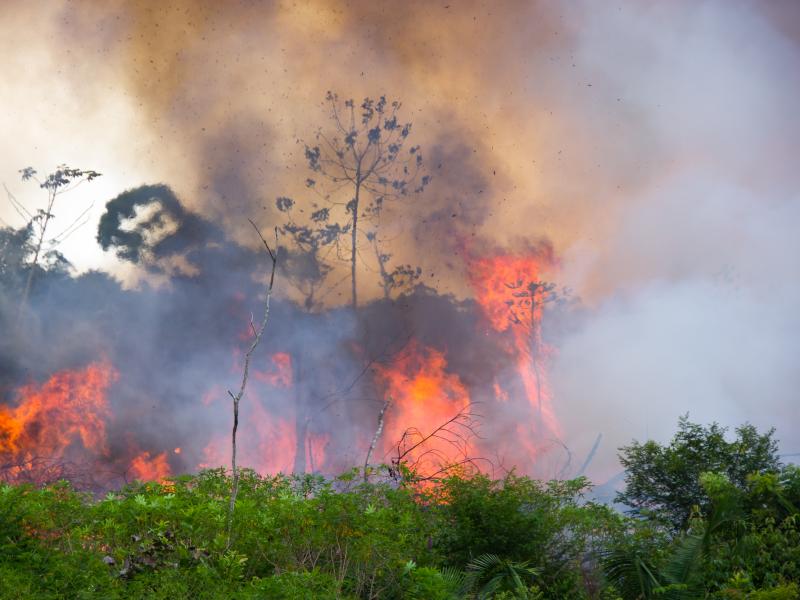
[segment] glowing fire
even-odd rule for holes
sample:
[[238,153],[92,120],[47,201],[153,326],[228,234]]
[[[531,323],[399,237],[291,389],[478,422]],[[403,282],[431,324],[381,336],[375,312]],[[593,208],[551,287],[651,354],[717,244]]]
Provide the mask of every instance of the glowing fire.
[[[529,256],[515,256],[504,254],[474,259],[470,264],[470,280],[476,295],[476,299],[491,327],[498,332],[509,332],[512,346],[507,350],[513,357],[529,403],[533,410],[539,435],[545,433],[559,437],[560,427],[553,410],[551,393],[547,378],[547,361],[553,350],[543,342],[541,325],[544,306],[550,298],[552,286],[540,280],[541,272],[554,264],[550,249],[546,248]],[[499,382],[494,383],[497,400],[507,401],[508,393]]]
[[144,451],[131,460],[130,469],[130,473],[134,479],[145,481],[162,481],[172,473],[168,464],[166,451],[152,457],[150,452]]
[[288,353],[283,352],[279,352],[271,355],[272,369],[264,371],[254,369],[253,373],[255,378],[274,387],[278,387],[287,388],[291,386],[293,377],[291,357]]
[[103,362],[93,363],[82,369],[58,372],[41,385],[31,384],[18,389],[16,405],[12,407],[0,406],[0,458],[6,463],[21,465],[36,460],[58,461],[79,450],[84,454],[95,456],[106,454],[106,420],[110,414],[106,396],[107,389],[117,377],[117,373],[110,364]]
[[317,471],[325,464],[327,447],[330,441],[330,435],[326,433],[315,434],[309,433],[306,445],[306,464],[311,472]]
[[457,375],[447,372],[447,362],[443,353],[435,349],[421,347],[417,342],[412,342],[402,357],[389,365],[376,367],[378,385],[383,386],[385,398],[391,399],[391,406],[387,412],[383,444],[385,452],[395,458],[399,453],[408,452],[404,460],[423,476],[432,475],[444,466],[462,461],[467,457],[473,455],[470,431],[461,428],[458,420],[445,430],[434,435],[435,430],[461,413],[468,414],[470,403],[469,393]]
[[[252,468],[261,473],[289,473],[293,472],[296,446],[296,434],[294,421],[273,416],[257,400],[248,405],[242,404],[240,411],[240,426],[237,439],[237,453],[239,466]],[[212,468],[231,464],[231,441],[230,434],[216,434],[203,450],[203,459],[198,468]]]

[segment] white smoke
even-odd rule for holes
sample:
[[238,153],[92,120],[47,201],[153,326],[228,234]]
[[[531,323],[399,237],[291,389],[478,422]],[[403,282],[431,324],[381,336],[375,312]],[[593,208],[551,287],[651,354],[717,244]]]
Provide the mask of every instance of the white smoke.
[[565,251],[564,276],[576,289],[590,289],[592,307],[582,324],[562,339],[554,373],[557,406],[576,450],[587,452],[599,431],[605,436],[593,467],[598,480],[615,473],[615,448],[633,438],[667,440],[674,431],[678,416],[688,412],[693,420],[735,426],[747,421],[765,429],[775,425],[784,452],[796,452],[800,446],[796,405],[800,383],[800,315],[800,242],[796,231],[800,216],[799,172],[790,164],[800,149],[800,121],[793,106],[800,94],[800,49],[760,12],[760,3],[708,2],[650,5],[623,2],[617,12],[588,5],[576,54],[590,63],[595,74],[641,123],[640,133],[648,140],[645,151],[626,167],[644,174],[633,190],[621,190],[618,197],[596,202],[598,221],[606,209],[613,214],[613,225],[598,233],[600,238],[578,240]]

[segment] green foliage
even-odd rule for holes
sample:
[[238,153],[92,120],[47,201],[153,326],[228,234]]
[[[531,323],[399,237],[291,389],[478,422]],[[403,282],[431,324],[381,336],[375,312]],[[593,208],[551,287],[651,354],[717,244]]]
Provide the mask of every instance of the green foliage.
[[366,483],[352,472],[331,481],[318,476],[261,476],[243,469],[229,546],[225,530],[231,479],[222,468],[162,483],[133,484],[99,499],[74,491],[66,482],[44,487],[0,485],[0,598],[192,598],[291,599],[312,598],[446,600],[457,598],[619,600],[694,598],[736,599],[797,598],[800,575],[800,518],[798,514],[798,469],[791,466],[774,471],[757,472],[734,481],[728,472],[700,472],[697,476],[698,494],[684,530],[675,532],[668,518],[629,517],[583,499],[587,480],[544,482],[511,475],[498,482],[485,476],[453,476],[424,486]]
[[418,567],[411,561],[406,568],[400,592],[400,597],[412,600],[449,600],[459,597],[459,593],[464,584],[464,577],[462,573],[452,569],[439,570],[431,567]]
[[529,566],[528,562],[516,562],[506,559],[502,559],[494,554],[483,554],[470,561],[467,567],[468,573],[465,583],[465,588],[470,591],[475,591],[478,600],[494,597],[496,592],[511,592],[515,598],[528,598],[529,583],[540,576],[540,572],[536,569]]
[[588,489],[588,483],[583,477],[576,480],[544,483],[512,474],[497,482],[481,475],[469,478],[454,476],[444,479],[434,492],[435,524],[433,546],[443,563],[461,568],[477,557],[496,554],[499,558],[529,564],[541,572],[542,585],[549,597],[578,597],[585,583],[581,565],[587,552],[607,538],[621,526],[621,517],[606,507],[583,501],[582,496]]
[[795,583],[782,584],[766,589],[755,589],[749,577],[742,572],[738,572],[731,580],[726,588],[714,597],[732,600],[797,600],[800,596],[800,587]]
[[262,600],[336,600],[344,597],[339,591],[339,584],[333,576],[317,571],[309,572],[288,572],[262,579],[255,578],[243,592],[240,597]]
[[714,423],[707,427],[689,422],[688,417],[681,417],[678,430],[669,445],[663,446],[653,441],[642,443],[636,441],[620,449],[620,460],[626,471],[625,490],[617,495],[616,501],[630,506],[635,514],[646,516],[657,516],[678,531],[686,527],[694,506],[699,506],[704,515],[708,513],[711,501],[701,486],[700,477],[703,472],[713,472],[725,475],[732,484],[740,489],[745,489],[751,474],[778,473],[780,467],[773,429],[762,435],[751,425],[744,425],[736,429],[736,438],[730,442],[725,439],[726,429]]

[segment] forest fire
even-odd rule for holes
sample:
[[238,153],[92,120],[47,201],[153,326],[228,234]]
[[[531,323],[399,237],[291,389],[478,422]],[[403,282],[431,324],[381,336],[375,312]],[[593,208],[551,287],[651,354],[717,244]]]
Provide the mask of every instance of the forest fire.
[[[290,389],[293,383],[292,358],[287,352],[276,352],[269,356],[270,364],[263,368],[254,367],[252,371],[253,379],[253,387],[242,407],[241,432],[241,452],[244,463],[260,472],[291,472],[294,464],[297,444],[296,421],[294,414],[286,415],[278,415],[271,412],[268,400],[274,391],[280,389]],[[230,463],[231,447],[230,436],[217,432],[203,449],[199,468],[215,467]],[[204,397],[203,403],[208,406],[216,400],[223,400],[226,396],[218,386],[214,386]]]
[[17,393],[16,407],[0,406],[0,462],[3,466],[2,474],[7,479],[36,477],[28,468],[33,464],[51,466],[55,464],[61,465],[77,457],[99,457],[107,453],[106,424],[110,414],[107,398],[107,389],[118,378],[115,369],[108,363],[98,362],[81,369],[58,372],[41,385],[31,384],[21,387]]
[[[542,319],[545,305],[555,299],[554,285],[540,279],[542,272],[554,264],[552,250],[547,246],[530,256],[516,256],[505,254],[475,259],[470,266],[470,279],[478,302],[488,323],[495,332],[508,334],[510,338],[508,353],[513,358],[535,418],[535,434],[560,436],[560,427],[553,408],[551,391],[547,379],[547,361],[553,351],[542,339]],[[496,381],[495,388],[496,398],[501,401],[507,401],[508,393]]]
[[[382,463],[401,460],[423,478],[439,474],[443,466],[468,463],[475,468],[483,456],[501,456],[528,471],[551,439],[559,439],[561,430],[554,414],[546,367],[552,350],[541,337],[544,306],[553,299],[553,286],[540,280],[540,274],[554,263],[548,252],[537,252],[525,257],[502,254],[471,261],[470,272],[478,308],[464,322],[472,336],[484,330],[483,343],[494,355],[478,378],[471,373],[469,344],[451,343],[449,335],[425,342],[414,338],[399,351],[373,363],[373,376],[358,383],[362,398],[374,402],[375,393],[390,403],[374,460]],[[79,370],[58,372],[43,383],[21,386],[13,397],[17,402],[0,408],[0,447],[6,480],[27,469],[28,480],[53,480],[53,472],[36,475],[29,465],[34,460],[104,465],[123,480],[162,481],[178,470],[214,467],[230,464],[229,403],[225,389],[213,375],[195,398],[208,426],[197,438],[175,437],[168,447],[138,435],[127,419],[151,415],[139,397],[139,412],[130,413],[130,403],[110,402],[106,395],[119,376],[109,362],[97,362]],[[355,403],[343,409],[356,416],[346,435],[313,421],[326,406],[314,398],[332,398],[324,383],[330,375],[316,369],[295,372],[294,364],[306,349],[302,347],[272,348],[253,364],[248,391],[241,408],[239,453],[241,464],[263,472],[337,472],[366,454],[374,428]],[[482,419],[473,413],[477,400],[493,415],[489,440],[479,438],[474,426]],[[108,430],[119,427],[126,429],[126,443],[110,444]],[[233,350],[234,361],[233,372],[242,356],[241,350]],[[302,357],[306,364],[329,358],[324,355],[316,358]],[[100,474],[91,480],[102,487]]]
[[444,353],[412,341],[402,356],[389,365],[377,368],[377,381],[384,390],[384,397],[390,404],[386,419],[384,450],[387,457],[396,460],[401,457],[422,477],[432,476],[447,465],[461,462],[475,456],[473,431],[465,426],[465,419],[469,419],[470,403],[469,392],[457,375],[448,371]]
[[[539,455],[545,439],[561,437],[561,429],[553,407],[552,394],[547,378],[547,363],[554,350],[542,340],[542,321],[545,305],[556,300],[555,286],[541,279],[541,274],[555,264],[550,246],[546,246],[527,256],[501,254],[474,260],[470,266],[471,282],[478,303],[493,332],[507,335],[507,354],[514,363],[530,407],[530,417],[516,426],[518,440],[532,458]],[[499,382],[494,383],[495,398],[502,403],[508,401],[509,393]]]
[[152,457],[149,451],[144,451],[132,459],[130,466],[130,475],[135,479],[143,481],[162,481],[171,475],[171,470],[167,459],[167,455],[165,451]]
[[253,374],[256,379],[272,386],[286,388],[291,386],[293,374],[291,356],[285,352],[278,352],[271,355],[272,368],[265,370],[254,369]]
[[[462,331],[484,350],[475,350],[443,330],[438,338],[413,339],[400,350],[372,363],[372,376],[361,379],[351,364],[339,376],[355,377],[357,398],[341,404],[329,390],[339,384],[322,367],[331,355],[304,355],[307,346],[273,346],[253,363],[249,386],[240,410],[239,453],[241,464],[263,473],[315,472],[334,473],[351,466],[353,460],[363,460],[375,430],[369,414],[376,395],[389,403],[378,447],[372,458],[377,462],[403,462],[423,478],[439,474],[445,465],[466,464],[482,469],[475,461],[498,456],[531,473],[548,442],[561,437],[546,374],[552,350],[541,337],[544,308],[554,297],[553,286],[540,280],[541,275],[554,261],[548,252],[534,252],[527,256],[500,254],[471,261],[470,270],[477,306],[464,315]],[[20,386],[9,404],[0,408],[0,447],[6,480],[27,469],[28,480],[50,480],[61,472],[36,475],[29,463],[43,459],[60,463],[103,464],[111,474],[103,479],[98,470],[92,480],[97,489],[115,478],[161,481],[182,469],[210,468],[230,464],[229,398],[219,379],[235,372],[243,351],[233,350],[234,364],[222,360],[219,373],[208,374],[195,398],[204,430],[171,438],[170,445],[163,445],[129,420],[154,418],[149,404],[158,396],[130,385],[128,366],[120,376],[108,361],[93,363],[83,369],[55,373],[43,383]],[[340,432],[317,417],[329,406],[335,406],[352,419]],[[475,412],[476,401],[491,414],[486,424]],[[473,363],[474,351],[491,353],[491,359]],[[480,438],[475,429],[478,422],[490,432],[486,440]],[[121,376],[125,385],[114,386],[113,399],[107,398],[110,386]],[[121,400],[134,389],[133,402]],[[421,294],[414,302],[430,302]],[[125,433],[120,444],[117,428]]]

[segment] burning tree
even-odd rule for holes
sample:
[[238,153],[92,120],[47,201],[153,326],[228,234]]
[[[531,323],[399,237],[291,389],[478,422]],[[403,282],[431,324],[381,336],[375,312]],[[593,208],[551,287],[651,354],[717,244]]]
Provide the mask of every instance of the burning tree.
[[[311,201],[302,204],[286,196],[277,198],[275,207],[287,217],[280,231],[291,246],[281,249],[281,260],[286,278],[301,295],[304,307],[310,314],[321,310],[328,295],[349,278],[351,283],[351,307],[358,309],[358,267],[368,256],[364,250],[372,250],[384,297],[413,285],[421,276],[421,269],[405,264],[390,268],[391,255],[382,249],[378,230],[380,217],[387,202],[422,193],[431,178],[423,173],[423,161],[420,146],[409,146],[411,123],[400,121],[401,103],[382,96],[377,99],[365,98],[359,105],[353,99],[342,101],[330,91],[325,99],[331,122],[330,127],[317,130],[314,144],[305,144],[304,156],[311,173],[305,180],[305,186],[313,196]],[[316,380],[311,386],[298,386],[296,402],[297,424],[296,472],[306,471],[306,440],[313,417],[312,410],[313,397],[341,396],[322,390]],[[323,290],[338,261],[349,261],[350,272]],[[298,373],[308,370],[307,363],[314,360],[306,349],[292,360]],[[367,365],[374,361],[367,349],[364,359]]]
[[[330,130],[319,129],[316,134],[316,145],[305,145],[305,158],[312,175],[305,180],[306,187],[314,192],[324,205],[314,203],[309,226],[290,223],[288,231],[301,246],[313,251],[315,242],[325,246],[336,243],[337,253],[345,235],[350,237],[349,257],[352,307],[358,307],[357,269],[362,242],[367,241],[375,249],[385,291],[387,282],[400,281],[405,274],[404,267],[397,272],[385,270],[390,255],[380,252],[377,232],[379,219],[386,202],[421,193],[430,182],[430,176],[423,174],[423,159],[419,145],[407,147],[412,125],[399,119],[400,101],[388,101],[384,95],[377,99],[365,98],[359,106],[352,98],[342,102],[336,94],[329,92],[326,97],[332,123]],[[284,212],[290,211],[294,203],[285,198],[278,198],[277,208]],[[338,219],[331,211],[342,207],[345,212]],[[362,235],[363,222],[369,223],[372,227]]]
[[536,397],[539,418],[542,418],[542,384],[543,372],[541,363],[543,347],[542,332],[542,317],[545,304],[557,300],[556,285],[553,283],[536,280],[526,281],[520,277],[515,280],[505,284],[511,291],[512,299],[506,302],[509,306],[509,319],[514,326],[521,327],[527,336],[531,366],[535,374]]

